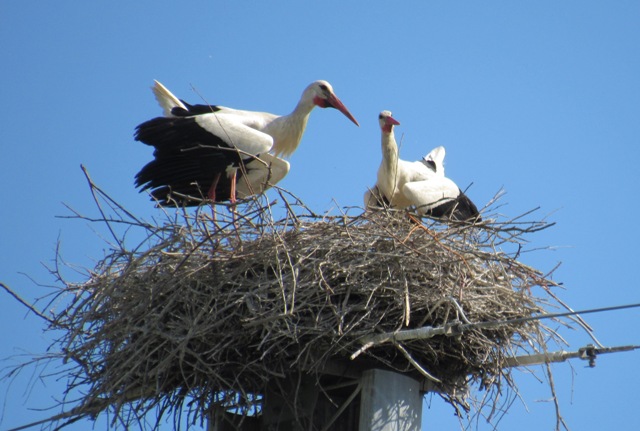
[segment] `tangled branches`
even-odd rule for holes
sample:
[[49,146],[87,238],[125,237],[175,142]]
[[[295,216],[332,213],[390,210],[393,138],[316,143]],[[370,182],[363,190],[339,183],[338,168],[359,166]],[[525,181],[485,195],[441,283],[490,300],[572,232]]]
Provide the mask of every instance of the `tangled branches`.
[[[480,224],[415,219],[404,212],[382,211],[319,217],[300,205],[292,206],[281,191],[286,209],[281,217],[274,217],[274,208],[263,199],[244,203],[237,212],[204,206],[193,212],[172,210],[161,223],[141,222],[92,185],[102,215],[96,220],[106,225],[116,241],[108,254],[91,270],[89,279],[79,284],[65,283],[58,292],[67,302],[50,320],[50,327],[63,333],[58,345],[65,360],[71,361],[69,391],[82,388],[84,395],[64,417],[75,419],[108,410],[125,425],[155,408],[158,419],[186,408],[191,422],[205,420],[216,405],[242,413],[259,412],[262,393],[272,381],[300,374],[320,376],[332,369],[383,368],[409,374],[440,393],[457,408],[468,409],[468,387],[474,384],[492,394],[486,403],[497,402],[502,389],[512,384],[505,360],[518,354],[546,351],[545,340],[559,339],[553,331],[536,320],[423,338],[396,339],[380,335],[404,330],[476,322],[500,321],[537,315],[552,302],[550,296],[536,297],[531,290],[556,285],[541,273],[517,260],[526,235],[549,226],[546,222],[524,222],[516,219],[501,223],[486,215]],[[120,224],[144,239],[133,244],[117,232]]]

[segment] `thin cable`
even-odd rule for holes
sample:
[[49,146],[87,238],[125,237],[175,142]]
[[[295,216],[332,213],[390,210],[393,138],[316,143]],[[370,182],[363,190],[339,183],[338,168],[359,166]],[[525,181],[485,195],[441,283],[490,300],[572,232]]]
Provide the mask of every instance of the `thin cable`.
[[460,334],[469,329],[474,328],[487,328],[550,318],[563,317],[574,315],[610,311],[640,307],[640,303],[622,305],[559,313],[542,314],[535,316],[496,321],[491,321],[460,324],[462,323],[451,323],[438,327],[427,326],[419,328],[371,335],[362,337],[359,341],[363,346],[351,356],[352,360],[370,347],[387,342],[396,342],[406,340],[427,339],[439,335],[451,336]]
[[534,316],[497,321],[470,323],[461,325],[461,329],[465,329],[475,327],[481,327],[479,328],[501,325],[519,323],[550,318],[563,317],[574,315],[611,311],[640,307],[640,303],[636,303],[634,304],[630,304],[606,307],[591,309],[558,313],[543,314]]

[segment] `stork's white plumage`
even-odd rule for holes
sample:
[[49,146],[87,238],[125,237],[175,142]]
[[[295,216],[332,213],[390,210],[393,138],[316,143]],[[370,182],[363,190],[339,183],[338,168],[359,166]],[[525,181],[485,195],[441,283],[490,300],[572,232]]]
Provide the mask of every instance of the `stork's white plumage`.
[[[257,194],[261,194],[271,186],[276,184],[288,174],[291,165],[285,160],[268,153],[262,153],[253,160],[247,161],[240,173],[236,186],[236,196],[241,199]],[[207,114],[212,112],[214,108],[208,105],[189,105],[177,98],[160,82],[156,80],[152,90],[166,117],[175,117],[174,112],[180,116]],[[229,188],[229,199],[233,197],[231,190],[231,184],[227,177],[218,179],[218,188],[222,190],[218,191],[219,201],[224,200],[222,196],[226,196],[225,190]]]
[[425,214],[435,217],[449,217],[460,220],[476,218],[480,219],[477,208],[452,180],[445,177],[444,172],[445,149],[441,146],[434,149],[420,161],[410,162],[400,159],[393,129],[399,122],[392,117],[392,113],[388,111],[382,111],[379,118],[382,135],[382,161],[378,171],[378,180],[375,186],[364,194],[365,207],[388,206],[392,208],[406,208],[413,205],[421,216]]
[[[137,127],[135,139],[155,148],[153,161],[147,164],[136,176],[136,185],[143,190],[151,189],[152,196],[162,205],[177,203],[188,206],[197,205],[205,198],[215,201],[235,200],[236,195],[241,198],[262,192],[282,179],[289,172],[289,163],[278,156],[289,156],[295,151],[301,140],[310,114],[315,106],[336,108],[357,125],[357,121],[336,95],[328,81],[315,81],[305,89],[299,102],[291,114],[283,116],[260,112],[238,110],[221,106],[191,105],[177,98],[165,87],[156,81],[153,91],[165,115],[143,123]],[[240,178],[236,188],[236,175]]]

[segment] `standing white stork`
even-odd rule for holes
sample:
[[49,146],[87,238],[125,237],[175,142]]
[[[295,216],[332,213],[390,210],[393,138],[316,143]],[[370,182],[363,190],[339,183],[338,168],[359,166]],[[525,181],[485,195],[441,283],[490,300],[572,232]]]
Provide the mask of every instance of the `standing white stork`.
[[141,124],[136,128],[135,139],[155,148],[153,160],[142,168],[136,176],[135,184],[143,191],[150,189],[152,195],[160,205],[177,204],[188,206],[199,205],[204,198],[216,202],[228,200],[235,202],[236,196],[245,197],[262,192],[282,179],[289,172],[289,163],[278,156],[289,156],[295,151],[301,140],[310,114],[315,106],[336,108],[358,126],[357,121],[336,95],[328,82],[320,80],[312,83],[305,89],[300,100],[291,114],[282,116],[261,112],[237,110],[221,106],[191,105],[177,98],[165,87],[156,81],[153,91],[164,112],[165,117],[158,117]]
[[393,131],[393,127],[400,124],[392,115],[391,111],[382,111],[379,116],[379,120],[382,133],[382,161],[378,171],[376,185],[365,193],[365,207],[386,206],[393,208],[406,208],[413,205],[421,215],[429,215],[433,217],[448,217],[459,220],[480,219],[478,211],[474,204],[458,187],[453,181],[444,176],[444,165],[445,149],[441,146],[434,149],[420,161],[410,162],[399,159],[398,148]]

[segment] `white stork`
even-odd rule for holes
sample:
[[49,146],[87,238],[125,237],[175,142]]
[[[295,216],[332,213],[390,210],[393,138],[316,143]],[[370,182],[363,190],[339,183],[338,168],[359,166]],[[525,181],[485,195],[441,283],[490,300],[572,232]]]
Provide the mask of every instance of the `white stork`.
[[379,116],[379,120],[382,133],[382,161],[378,171],[376,185],[365,193],[365,207],[386,206],[393,208],[406,208],[410,206],[415,206],[419,214],[435,217],[448,217],[459,220],[480,219],[478,211],[474,204],[458,187],[453,181],[444,176],[444,165],[445,149],[441,146],[434,149],[420,161],[410,162],[399,159],[398,148],[393,131],[393,127],[400,124],[389,111],[382,111]]
[[153,91],[164,112],[165,117],[158,117],[141,124],[136,129],[135,139],[155,148],[153,160],[142,168],[136,176],[135,184],[143,191],[150,189],[153,197],[162,205],[178,203],[185,206],[199,205],[204,198],[217,202],[228,200],[235,202],[236,196],[243,198],[255,194],[259,194],[285,177],[289,170],[289,163],[278,156],[289,156],[296,150],[302,138],[310,113],[315,106],[336,108],[358,126],[357,121],[336,95],[328,82],[320,80],[312,83],[305,89],[300,100],[291,114],[282,116],[261,112],[237,110],[221,106],[191,105],[177,98],[165,87],[156,81]]

